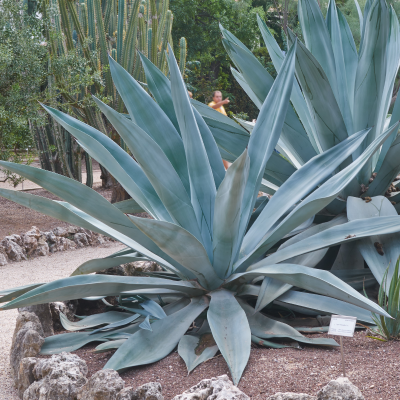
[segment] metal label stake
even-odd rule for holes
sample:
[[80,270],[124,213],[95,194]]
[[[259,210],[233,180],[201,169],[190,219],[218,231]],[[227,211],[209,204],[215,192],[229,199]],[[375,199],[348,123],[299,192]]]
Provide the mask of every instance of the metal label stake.
[[349,337],[353,337],[355,329],[357,319],[356,317],[339,315],[332,315],[331,318],[328,334],[333,335],[340,336],[341,358],[342,360],[343,376],[346,377],[345,369],[344,354],[343,345],[343,341],[342,337],[344,336]]

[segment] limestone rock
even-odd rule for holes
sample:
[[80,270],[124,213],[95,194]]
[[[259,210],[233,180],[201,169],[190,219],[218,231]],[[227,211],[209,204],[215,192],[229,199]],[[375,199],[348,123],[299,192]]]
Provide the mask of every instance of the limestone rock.
[[52,316],[51,314],[50,305],[48,303],[44,304],[36,305],[19,308],[19,312],[23,312],[26,311],[30,313],[34,313],[38,318],[41,325],[43,329],[44,335],[46,337],[54,335],[53,322]]
[[76,249],[76,244],[71,240],[65,237],[61,237],[57,236],[56,238],[56,242],[50,245],[50,252],[55,253],[53,252],[60,251],[64,251],[72,249]]
[[74,239],[75,244],[76,242],[77,247],[82,248],[80,247],[85,247],[89,246],[88,235],[85,233],[75,233],[73,237]]
[[195,386],[189,389],[182,394],[175,397],[174,400],[247,400],[251,399],[247,395],[239,390],[229,379],[227,375],[223,375],[218,377],[210,379],[205,379]]
[[4,265],[8,264],[8,258],[5,250],[1,245],[0,247],[0,266],[4,266]]
[[314,400],[318,399],[314,396],[312,396],[307,394],[299,393],[293,393],[289,392],[283,393],[279,392],[267,398],[267,400]]
[[10,260],[15,261],[27,260],[26,254],[25,253],[22,247],[23,244],[20,236],[18,235],[12,235],[10,236],[6,236],[1,243],[1,244]]
[[68,231],[65,229],[61,227],[57,227],[53,229],[53,232],[55,236],[64,237],[68,236]]
[[31,230],[22,235],[21,239],[22,239],[23,246],[28,257],[33,255],[36,250],[38,246],[38,240],[41,236],[41,232],[39,230],[36,226],[32,226]]
[[18,375],[21,359],[28,357],[34,357],[38,355],[44,342],[44,335],[42,326],[37,316],[33,313],[27,312],[26,311],[19,314],[17,318],[15,331],[13,336],[10,357],[10,362],[16,384],[18,379]]
[[79,302],[78,300],[70,300],[72,301],[58,302],[49,303],[51,315],[52,318],[53,328],[58,330],[63,329],[62,325],[60,321],[60,312],[66,315],[70,321],[75,321],[75,314],[76,314]]
[[35,251],[33,255],[36,256],[47,256],[49,253],[49,246],[47,242],[47,238],[45,235],[41,235],[37,241],[37,246]]
[[164,400],[164,397],[162,395],[162,388],[160,383],[156,382],[151,382],[141,386],[136,389],[134,389],[131,387],[126,388],[119,392],[115,400]]
[[140,275],[147,272],[161,271],[162,269],[156,262],[150,261],[138,261],[130,263],[124,265],[125,273],[125,275],[130,276]]
[[317,400],[365,400],[364,397],[359,389],[348,380],[350,379],[343,377],[331,381],[317,393]]
[[64,352],[58,355],[54,355],[49,359],[39,359],[36,364],[33,370],[33,374],[36,381],[32,383],[24,393],[23,400],[76,400],[79,389],[87,383],[86,375],[88,371],[86,362],[75,355]]
[[124,382],[116,371],[109,369],[97,371],[88,381],[87,384],[80,389],[77,399],[80,400],[116,400],[118,394],[124,387]]
[[35,380],[33,373],[33,370],[38,360],[37,358],[33,357],[25,357],[20,362],[16,385],[20,398],[22,398],[25,391]]
[[46,241],[51,244],[56,243],[57,238],[53,231],[47,231],[49,232],[45,232],[42,234],[46,237]]
[[74,226],[69,226],[67,229],[68,236],[69,235],[73,235],[78,232],[81,228]]

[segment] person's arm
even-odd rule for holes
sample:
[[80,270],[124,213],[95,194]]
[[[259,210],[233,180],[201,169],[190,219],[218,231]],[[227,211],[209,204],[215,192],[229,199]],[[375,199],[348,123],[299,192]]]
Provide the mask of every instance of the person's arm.
[[210,107],[214,109],[218,109],[219,108],[225,104],[228,104],[230,102],[228,98],[226,99],[221,101],[215,104],[210,106]]

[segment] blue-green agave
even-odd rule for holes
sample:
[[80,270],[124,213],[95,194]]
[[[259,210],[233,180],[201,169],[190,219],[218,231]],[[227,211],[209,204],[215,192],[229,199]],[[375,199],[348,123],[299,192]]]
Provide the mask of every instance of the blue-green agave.
[[[267,317],[259,311],[272,301],[317,313],[354,315],[363,322],[372,322],[370,311],[388,317],[387,312],[356,290],[359,280],[368,272],[338,269],[331,272],[317,268],[316,257],[322,258],[327,247],[372,235],[400,231],[400,217],[378,217],[350,220],[342,215],[326,218],[325,222],[313,225],[314,216],[327,206],[353,182],[398,127],[398,122],[371,137],[371,128],[363,127],[318,153],[311,146],[307,160],[282,183],[271,199],[257,198],[263,179],[269,176],[271,167],[285,174],[284,165],[292,165],[274,151],[287,128],[288,115],[293,117],[290,99],[297,86],[294,77],[297,58],[306,50],[294,39],[291,48],[282,60],[276,80],[269,85],[259,75],[258,88],[267,90],[260,102],[260,113],[251,135],[232,120],[216,120],[215,112],[196,103],[192,105],[173,53],[169,48],[170,81],[145,57],[141,55],[150,96],[116,61],[109,59],[112,78],[128,112],[125,116],[95,98],[96,103],[127,145],[133,157],[99,131],[55,109],[44,107],[54,119],[73,135],[84,149],[114,176],[131,196],[132,200],[113,205],[92,189],[71,179],[43,170],[1,161],[1,165],[35,182],[64,200],[56,201],[24,193],[1,189],[0,195],[41,212],[114,238],[128,247],[107,258],[85,262],[70,277],[45,284],[37,284],[1,292],[2,310],[50,302],[84,298],[96,299],[118,295],[118,303],[105,313],[89,316],[78,322],[72,322],[61,316],[64,327],[73,332],[47,338],[41,350],[43,354],[72,351],[90,342],[102,342],[97,351],[117,349],[104,367],[119,370],[154,362],[168,355],[176,346],[190,371],[219,350],[227,362],[234,382],[238,383],[249,358],[251,340],[275,347],[283,346],[269,340],[282,338],[302,343],[336,346],[334,339],[304,337],[299,331],[286,324]],[[149,276],[133,277],[92,274],[96,271],[137,260],[154,260],[165,269]],[[240,44],[229,43],[243,51],[243,58],[251,59],[251,53]],[[153,218],[140,218],[131,214],[143,209]],[[221,156],[235,161],[225,172]],[[207,343],[203,352],[198,351],[199,342]],[[228,32],[225,36],[235,40]]]
[[[339,174],[384,132],[392,128],[392,133],[382,146],[362,167],[355,177],[315,214],[314,223],[296,246],[303,251],[307,243],[313,242],[306,260],[296,262],[311,267],[346,270],[349,278],[353,274],[365,274],[364,259],[377,282],[382,281],[386,268],[389,264],[388,280],[392,277],[396,260],[400,250],[400,235],[389,225],[397,225],[400,200],[399,183],[396,178],[400,170],[398,123],[400,116],[400,95],[394,105],[392,115],[388,114],[400,59],[400,39],[399,22],[393,9],[383,0],[367,0],[363,15],[356,0],[360,21],[361,43],[358,51],[347,21],[333,0],[329,4],[325,19],[316,0],[298,0],[298,15],[305,43],[297,42],[295,73],[296,77],[291,95],[291,101],[276,149],[283,156],[273,155],[267,164],[262,185],[264,191],[273,194],[279,187],[278,194],[296,177],[301,188],[294,196],[287,192],[285,199],[287,209],[305,200],[304,195],[315,183],[303,178],[304,167],[316,156],[330,150],[364,128],[369,130],[365,140],[354,152],[331,173]],[[246,47],[231,33],[221,27],[224,45],[236,68],[232,68],[233,75],[252,100],[260,109],[274,82],[273,78]],[[233,126],[230,120],[196,102],[195,106],[203,116],[213,134],[224,157],[232,161],[239,156],[248,142],[254,124],[239,120],[244,129]],[[366,229],[349,230],[346,242],[342,237],[321,232],[326,228],[320,223],[344,213],[349,221],[364,220]],[[275,67],[279,71],[285,57],[265,23],[258,17],[259,28]],[[265,226],[271,214],[265,212],[259,217],[247,236],[251,251],[244,254],[252,262],[269,247],[254,248],[256,227]],[[270,260],[281,262],[299,254],[288,241]],[[288,30],[288,47],[294,42],[294,34]],[[313,236],[305,241],[304,236]],[[270,302],[269,297],[263,304]],[[240,136],[242,141],[235,140]]]

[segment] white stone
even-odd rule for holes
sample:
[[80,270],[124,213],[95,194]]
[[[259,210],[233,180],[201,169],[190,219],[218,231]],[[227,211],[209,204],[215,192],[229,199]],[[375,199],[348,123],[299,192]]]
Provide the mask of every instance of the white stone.
[[119,392],[123,389],[125,384],[116,371],[109,369],[105,369],[97,372],[89,379],[86,385],[81,388],[76,399],[81,400],[116,400]]
[[182,394],[175,397],[174,400],[249,400],[250,398],[244,393],[239,390],[229,379],[227,375],[223,375],[218,377],[210,379],[205,379],[195,386],[189,389]]
[[365,400],[364,397],[359,389],[348,380],[350,379],[343,377],[331,381],[317,393],[317,400]]

